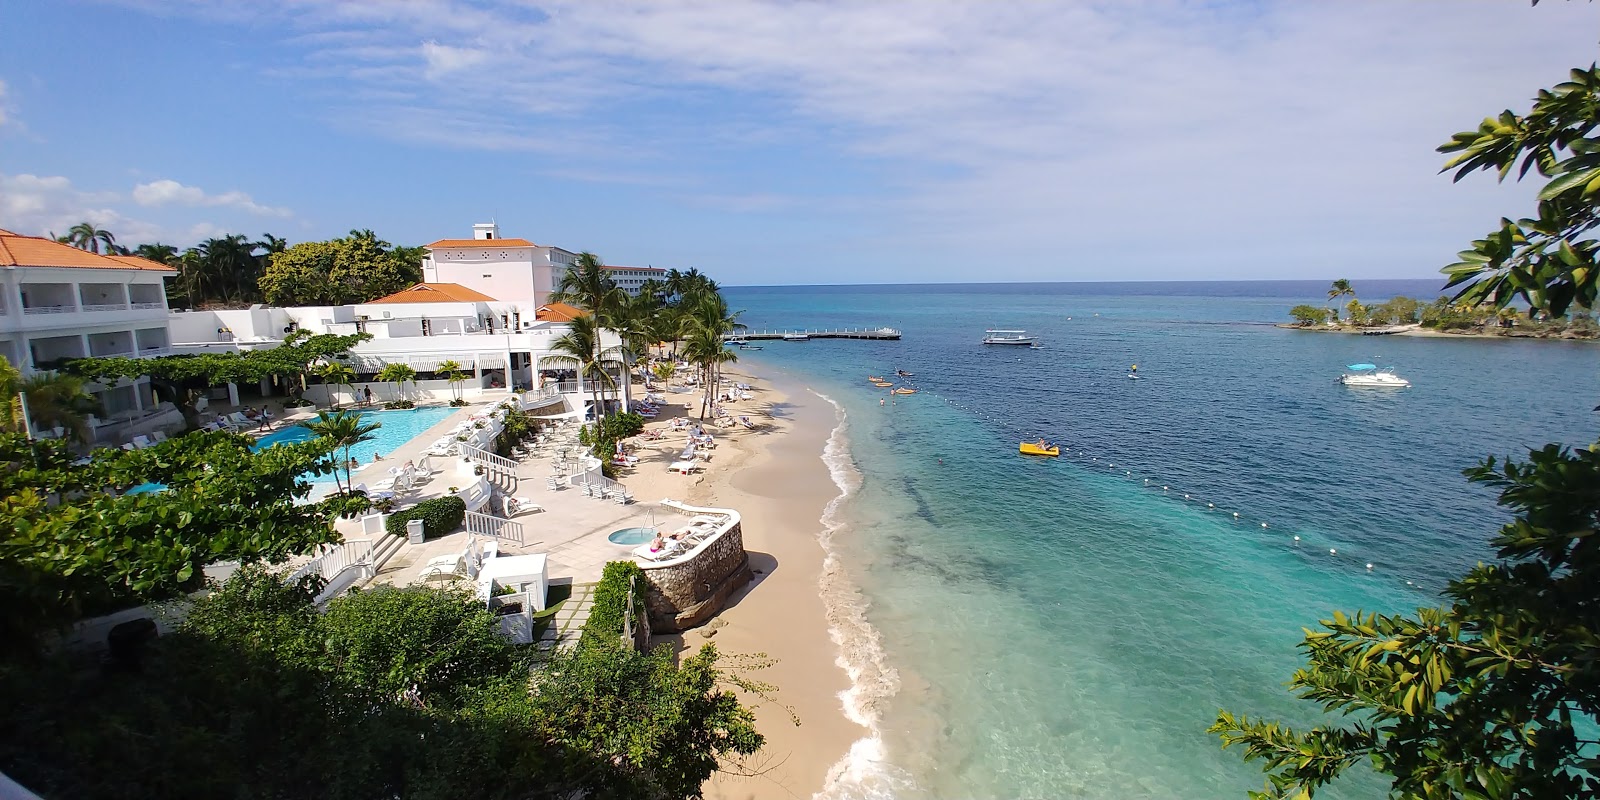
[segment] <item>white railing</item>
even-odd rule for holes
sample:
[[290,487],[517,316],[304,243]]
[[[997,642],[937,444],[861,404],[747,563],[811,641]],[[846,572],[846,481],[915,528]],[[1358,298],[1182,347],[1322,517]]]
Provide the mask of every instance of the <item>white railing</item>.
[[120,310],[128,310],[127,304],[121,303],[106,303],[104,304],[85,304],[81,306],[81,310],[87,312],[98,312]]
[[169,355],[173,352],[169,346],[152,347],[142,348],[137,355],[141,357],[152,357]]
[[154,301],[150,302],[136,302],[132,303],[132,309],[139,310],[150,310],[163,309],[166,307],[164,303],[159,301]]
[[323,578],[325,587],[315,600],[320,603],[342,590],[347,584],[341,584],[339,579],[351,570],[361,570],[364,578],[370,568],[377,540],[369,539],[352,539],[333,545],[324,545],[316,556],[288,576],[286,582],[295,582],[305,575],[316,574]]
[[37,306],[25,307],[23,310],[24,315],[32,315],[72,313],[77,310],[75,306],[61,305],[53,305],[49,306]]
[[518,462],[495,454],[474,446],[466,442],[462,442],[457,444],[462,455],[470,459],[476,464],[482,465],[489,469],[497,470],[515,478],[518,472],[519,466]]
[[523,410],[527,410],[546,401],[560,396],[561,392],[558,384],[549,384],[538,389],[530,390],[521,394],[521,401]]
[[525,543],[525,532],[521,523],[492,515],[469,511],[466,515],[466,528],[469,534],[488,536],[510,543],[521,545]]

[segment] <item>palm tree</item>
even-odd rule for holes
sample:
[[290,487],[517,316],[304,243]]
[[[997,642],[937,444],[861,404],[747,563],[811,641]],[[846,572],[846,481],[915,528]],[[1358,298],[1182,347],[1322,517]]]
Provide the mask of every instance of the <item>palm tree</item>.
[[579,254],[560,280],[555,292],[551,297],[553,301],[573,304],[591,313],[603,325],[609,324],[611,315],[623,294],[604,268],[603,262],[594,253],[584,252]]
[[356,376],[352,368],[343,363],[335,361],[323,366],[318,373],[326,386],[336,387],[328,392],[330,405],[335,409],[339,407],[337,392],[337,386],[352,386]]
[[[301,426],[319,437],[331,439],[336,449],[341,447],[344,455],[335,466],[334,473],[337,487],[341,493],[354,488],[351,482],[350,451],[353,446],[375,439],[373,433],[382,426],[376,422],[365,422],[358,411],[319,411],[317,420],[301,423]],[[339,482],[339,469],[344,471],[344,483]]]
[[415,369],[406,364],[396,363],[388,363],[376,376],[377,380],[395,383],[395,402],[402,400],[404,384],[415,379],[416,375]]
[[264,257],[269,257],[273,254],[284,252],[287,248],[287,240],[283,238],[277,237],[269,233],[264,233],[262,241],[254,243],[255,249],[265,250]]
[[454,360],[446,360],[438,363],[436,373],[443,373],[450,385],[452,396],[452,402],[459,402],[462,398],[461,388],[467,377],[463,371],[460,363]]
[[109,249],[116,247],[115,237],[110,231],[97,228],[92,222],[84,221],[71,227],[63,239],[74,247],[94,253],[100,253],[102,244]]
[[179,258],[179,250],[175,247],[159,243],[142,244],[133,249],[133,254],[143,258],[163,264],[170,265]]
[[687,359],[699,367],[703,390],[701,419],[705,418],[710,400],[714,396],[716,379],[715,374],[716,367],[724,362],[723,357],[733,360],[737,357],[727,349],[722,335],[714,328],[697,328],[686,338],[684,354]]
[[664,361],[654,365],[651,370],[654,376],[664,384],[670,385],[676,371],[676,365],[669,361]]
[[580,378],[588,378],[597,423],[604,415],[603,392],[608,389],[616,389],[617,383],[606,368],[620,364],[620,349],[603,347],[601,341],[601,329],[592,314],[584,314],[572,320],[568,332],[554,341],[550,347],[557,355],[545,356],[544,360],[572,363],[577,365]]
[[[0,356],[0,397],[4,400],[6,412],[0,422],[0,429],[18,433],[28,433],[31,421],[33,430],[46,430],[58,427],[72,431],[78,441],[90,443],[92,434],[87,419],[89,415],[101,412],[100,404],[83,389],[84,380],[76,376],[59,373],[38,373],[26,378],[4,358]],[[23,399],[26,395],[27,415],[23,414]]]

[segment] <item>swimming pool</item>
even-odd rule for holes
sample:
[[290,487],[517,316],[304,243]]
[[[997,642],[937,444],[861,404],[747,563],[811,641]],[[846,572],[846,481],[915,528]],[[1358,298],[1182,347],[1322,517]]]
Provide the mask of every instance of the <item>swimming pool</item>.
[[655,528],[645,527],[631,527],[615,531],[608,535],[608,540],[615,544],[631,546],[643,544],[652,540],[656,533]]
[[[357,459],[363,466],[372,462],[374,454],[389,456],[398,448],[460,409],[447,406],[399,410],[371,411],[360,412],[363,422],[376,422],[382,426],[373,432],[374,439],[350,448],[350,457]],[[278,444],[306,441],[315,437],[311,431],[294,423],[257,440],[254,450]],[[311,477],[312,482],[334,482],[333,474]]]

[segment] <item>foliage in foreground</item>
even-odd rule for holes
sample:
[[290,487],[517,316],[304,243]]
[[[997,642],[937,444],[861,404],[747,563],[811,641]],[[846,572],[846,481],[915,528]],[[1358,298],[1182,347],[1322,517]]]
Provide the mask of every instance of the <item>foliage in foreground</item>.
[[[160,599],[198,588],[204,566],[222,560],[277,562],[337,538],[329,521],[346,508],[347,498],[333,498],[314,504],[296,504],[310,489],[302,474],[329,472],[329,444],[317,440],[252,451],[249,437],[216,432],[187,434],[138,451],[105,450],[83,464],[58,440],[31,441],[17,434],[0,434],[0,634],[9,642],[32,639],[52,625],[147,600]],[[119,494],[130,487],[147,482],[165,484],[164,492]]]
[[195,607],[180,632],[156,641],[141,673],[109,675],[60,661],[24,662],[0,660],[0,701],[13,711],[0,720],[0,769],[46,795],[80,797],[318,797],[357,800],[405,798],[525,798],[585,793],[594,798],[696,798],[720,755],[753,752],[761,743],[746,710],[718,686],[717,654],[710,647],[676,665],[668,648],[645,654],[622,648],[614,638],[558,655],[532,672],[531,651],[496,635],[494,616],[466,593],[430,587],[382,588],[334,599],[322,615],[311,604],[316,581],[291,586],[266,571],[246,568]]

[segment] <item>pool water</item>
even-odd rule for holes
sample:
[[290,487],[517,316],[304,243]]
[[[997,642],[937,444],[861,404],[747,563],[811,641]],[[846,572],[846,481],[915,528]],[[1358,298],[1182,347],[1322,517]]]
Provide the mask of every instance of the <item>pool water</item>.
[[639,545],[651,541],[656,534],[655,528],[647,527],[631,527],[615,531],[608,535],[608,540],[615,544],[622,545]]
[[[376,422],[382,426],[372,433],[374,439],[350,448],[350,456],[363,465],[371,463],[375,453],[387,456],[428,429],[460,410],[447,406],[398,410],[368,411],[359,412],[364,422]],[[298,424],[292,424],[258,439],[253,449],[259,449],[278,444],[306,441],[314,438],[314,433]],[[333,474],[310,478],[314,482],[334,482]]]

